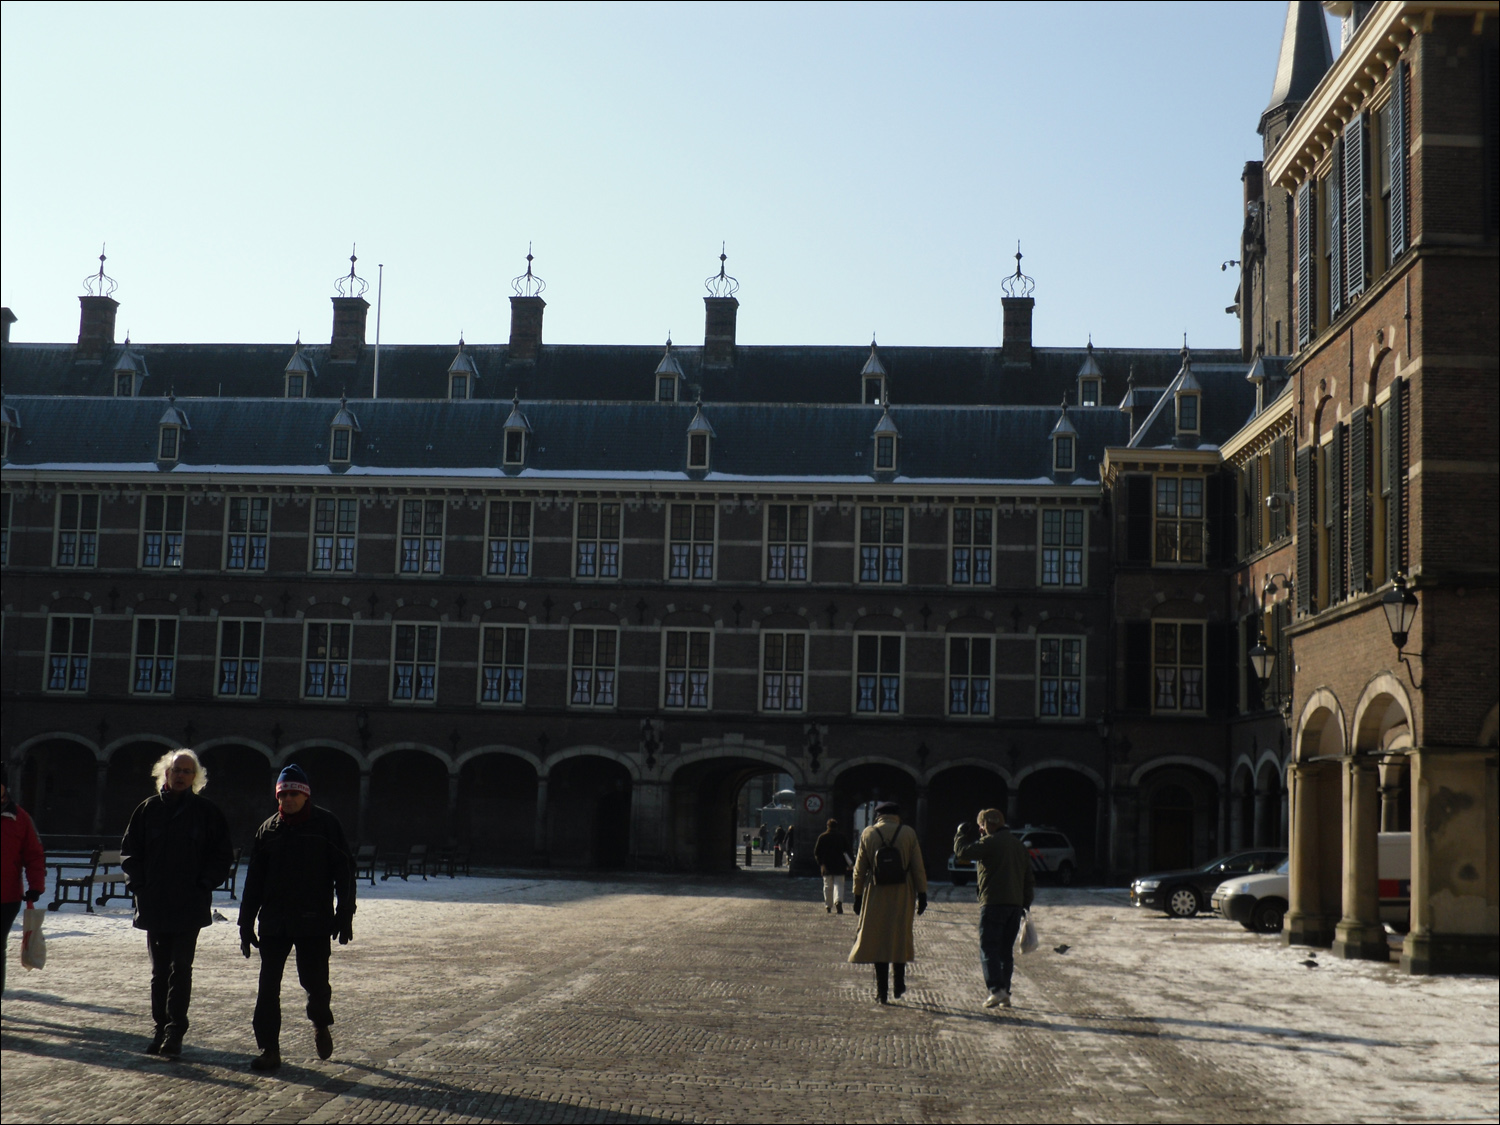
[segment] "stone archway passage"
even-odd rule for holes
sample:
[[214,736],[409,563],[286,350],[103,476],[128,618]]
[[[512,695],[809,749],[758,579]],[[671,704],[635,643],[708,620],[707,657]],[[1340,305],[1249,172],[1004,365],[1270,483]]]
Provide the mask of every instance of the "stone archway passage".
[[50,835],[86,835],[94,833],[97,801],[97,765],[95,755],[80,744],[67,740],[51,740],[29,747],[20,773],[17,797],[21,806],[32,816],[39,833]]
[[[743,788],[756,776],[784,774],[786,770],[758,759],[724,756],[692,763],[677,770],[672,779],[670,798],[670,852],[674,866],[688,870],[727,872],[735,869],[737,851],[742,855],[742,847],[737,837],[738,799]],[[810,851],[812,841],[801,841],[798,847]],[[772,863],[769,854],[763,862]]]
[[448,816],[448,768],[442,760],[422,750],[402,749],[381,756],[372,764],[365,834],[383,851],[404,852],[413,845],[424,844],[434,851],[445,845],[453,833]]
[[479,861],[523,865],[534,858],[538,781],[535,768],[525,759],[506,753],[486,753],[471,759],[462,766],[459,778],[457,819],[453,829],[455,835],[472,846],[474,858]]
[[1095,866],[1098,812],[1098,790],[1092,779],[1076,770],[1061,768],[1044,768],[1027,775],[1018,786],[1015,816],[1010,820],[1014,828],[1028,824],[1051,826],[1063,832],[1072,844],[1080,874],[1091,872]]
[[976,766],[959,766],[943,770],[933,777],[928,785],[927,816],[922,832],[924,855],[930,862],[928,873],[930,879],[946,877],[946,860],[952,853],[952,843],[958,825],[963,822],[974,822],[980,809],[993,808],[1005,813],[1009,796],[1007,783],[998,773]]
[[585,754],[563,760],[550,770],[548,778],[546,839],[548,859],[559,866],[609,869],[626,866],[632,857],[630,833],[632,782],[626,767],[605,757]]
[[[360,816],[360,771],[355,759],[347,752],[330,747],[305,747],[293,753],[288,760],[301,766],[308,774],[314,803],[331,811],[339,820],[351,848],[362,842],[359,836]],[[274,792],[271,806],[266,815],[274,811]]]
[[[895,800],[901,808],[903,822],[914,826],[921,838],[924,827],[917,806],[917,784],[910,774],[897,766],[878,763],[870,763],[850,768],[837,776],[833,784],[831,816],[839,820],[856,848],[862,824],[855,814],[857,810],[866,809],[873,802]],[[924,846],[923,860],[930,879],[935,874],[934,857]]]
[[276,810],[274,791],[275,775],[267,758],[259,751],[243,745],[221,744],[209,748],[199,754],[209,778],[203,795],[223,812],[229,825],[232,843],[248,851],[258,826]]

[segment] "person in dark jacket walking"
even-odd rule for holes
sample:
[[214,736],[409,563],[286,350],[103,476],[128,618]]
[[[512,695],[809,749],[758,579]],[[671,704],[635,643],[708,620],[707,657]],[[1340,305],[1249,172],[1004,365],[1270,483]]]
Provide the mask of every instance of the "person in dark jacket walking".
[[227,822],[221,810],[199,795],[208,782],[207,772],[192,749],[178,748],[163,755],[152,768],[158,791],[134,809],[121,842],[121,864],[134,900],[134,926],[146,932],[152,968],[151,1007],[155,1029],[146,1054],[172,1056],[181,1054],[183,1036],[188,1029],[193,967],[199,932],[211,924],[212,890],[226,879],[234,858]]
[[298,979],[308,995],[307,1015],[314,1026],[314,1044],[320,1060],[332,1056],[330,962],[332,937],[342,945],[352,940],[352,919],[355,912],[355,867],[341,825],[332,812],[312,804],[309,777],[298,765],[288,765],[275,783],[278,812],[259,826],[247,874],[240,916],[241,950],[248,959],[252,945],[260,949],[261,964],[253,1027],[261,1054],[250,1063],[256,1071],[271,1071],[280,1067],[280,991],[286,960],[295,947]]
[[[29,907],[42,895],[45,885],[46,867],[43,849],[31,818],[13,799],[8,788],[8,772],[0,764],[0,943],[0,993],[4,988],[9,933],[20,910],[23,899]],[[23,893],[23,872],[29,888]]]
[[978,813],[979,825],[960,824],[953,847],[956,860],[975,862],[978,870],[977,891],[981,906],[979,933],[981,967],[989,994],[984,1003],[984,1008],[1011,1007],[1011,990],[1014,965],[1014,947],[1023,916],[1033,903],[1036,878],[1028,851],[1018,838],[1006,829],[1004,814],[995,808]]
[[828,819],[824,833],[820,834],[814,845],[814,857],[823,878],[823,892],[826,912],[843,913],[843,885],[849,869],[849,839],[840,831],[837,819]]

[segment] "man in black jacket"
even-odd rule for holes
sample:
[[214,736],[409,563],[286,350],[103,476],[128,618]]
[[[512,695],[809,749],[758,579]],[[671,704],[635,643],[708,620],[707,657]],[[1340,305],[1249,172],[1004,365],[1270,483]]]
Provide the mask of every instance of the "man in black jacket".
[[[307,1014],[314,1026],[316,1052],[324,1060],[332,1054],[329,966],[332,936],[345,945],[351,940],[355,900],[354,864],[339,821],[330,811],[312,804],[308,775],[297,765],[283,769],[275,786],[279,811],[259,827],[247,875],[240,917],[241,949],[247,959],[252,945],[261,949],[259,991],[252,1024],[261,1053],[250,1065],[259,1072],[279,1068],[280,990],[286,960],[295,947],[299,981],[308,994]],[[260,924],[258,940],[254,926],[258,915]]]
[[121,864],[135,903],[134,927],[146,930],[152,966],[151,1003],[155,1030],[146,1054],[178,1056],[189,1023],[187,1014],[191,996],[192,971],[199,931],[211,924],[212,890],[225,879],[234,861],[228,826],[223,813],[199,794],[207,783],[207,773],[192,750],[184,748],[170,751],[157,762],[153,771],[159,790],[133,811],[121,844]]

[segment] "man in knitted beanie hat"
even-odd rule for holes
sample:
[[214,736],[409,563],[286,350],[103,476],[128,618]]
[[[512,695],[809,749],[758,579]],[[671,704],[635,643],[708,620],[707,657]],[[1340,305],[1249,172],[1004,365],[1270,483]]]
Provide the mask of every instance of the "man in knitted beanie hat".
[[280,991],[286,960],[295,947],[298,979],[308,994],[307,1014],[314,1026],[317,1057],[325,1060],[332,1055],[330,961],[331,937],[346,945],[352,938],[352,918],[355,912],[355,867],[340,823],[329,810],[313,805],[310,779],[301,767],[292,763],[281,772],[276,783],[277,812],[259,827],[250,861],[240,916],[241,950],[248,959],[252,945],[261,949],[261,967],[253,1027],[261,1054],[250,1063],[256,1071],[272,1071],[280,1067]]

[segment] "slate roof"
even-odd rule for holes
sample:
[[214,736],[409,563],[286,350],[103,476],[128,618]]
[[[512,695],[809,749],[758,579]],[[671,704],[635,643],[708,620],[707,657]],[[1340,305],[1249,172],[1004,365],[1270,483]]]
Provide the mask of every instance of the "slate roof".
[[[1135,388],[1139,397],[1144,390],[1161,395],[1128,443],[1132,448],[1183,449],[1217,449],[1253,417],[1255,406],[1255,387],[1246,379],[1247,365],[1241,360],[1231,363],[1203,363],[1200,358],[1204,353],[1194,353],[1190,369],[1186,374],[1180,371],[1164,389],[1158,392],[1153,388]],[[1200,390],[1198,435],[1179,439],[1176,433],[1175,395],[1186,378],[1195,382]]]
[[[509,401],[377,400],[355,401],[361,428],[348,469],[329,467],[327,445],[338,404],[315,400],[177,397],[176,406],[188,419],[178,463],[160,469],[154,459],[163,399],[6,395],[4,405],[19,417],[5,468],[59,471],[269,473],[365,476],[400,475],[611,479],[617,481],[770,481],[871,484],[874,432],[883,410],[873,405],[716,404],[710,411],[716,433],[709,473],[686,471],[687,431],[696,407],[687,403],[522,401],[533,432],[524,469],[501,468]],[[1050,434],[1060,414],[1057,406],[962,407],[897,405],[890,410],[902,436],[895,480],[882,472],[881,482],[1080,484],[1097,483],[1104,448],[1128,441],[1128,418],[1113,407],[1070,407],[1068,416],[1079,435],[1077,473],[1053,475]]]
[[[1003,363],[999,347],[879,347],[891,402],[942,405],[1056,405],[1066,393],[1077,402],[1077,377],[1089,354],[1085,348],[1036,348],[1029,367]],[[524,400],[648,401],[656,398],[655,375],[664,355],[662,345],[543,345],[535,362],[509,362],[506,345],[466,344],[465,355],[474,362],[473,399],[508,400],[516,393]],[[685,375],[682,399],[718,403],[859,403],[870,346],[749,346],[736,348],[734,366],[703,368],[701,347],[674,345],[672,354]],[[130,349],[146,367],[137,393],[152,396],[261,398],[282,396],[293,344],[132,344]],[[114,369],[124,345],[116,345],[97,362],[77,362],[74,345],[13,342],[0,349],[0,379],[7,395],[111,395]],[[381,398],[446,399],[457,345],[382,345],[380,381]],[[1132,364],[1138,386],[1166,386],[1179,368],[1175,349],[1095,349],[1092,354],[1103,374],[1102,402],[1120,402]],[[366,345],[357,362],[330,362],[326,346],[302,345],[302,357],[312,365],[306,394],[320,399],[368,399],[373,389],[374,348]],[[1237,350],[1196,352],[1195,363],[1237,363]]]

